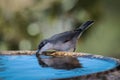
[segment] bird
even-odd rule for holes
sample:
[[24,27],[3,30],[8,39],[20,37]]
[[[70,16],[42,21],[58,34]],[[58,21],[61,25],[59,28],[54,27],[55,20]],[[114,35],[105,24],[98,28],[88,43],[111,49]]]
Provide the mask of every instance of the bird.
[[88,20],[90,21],[87,21],[84,23],[78,28],[70,31],[66,31],[58,34],[56,34],[51,37],[47,39],[42,40],[38,46],[38,51],[37,49],[36,56],[37,56],[48,50],[64,51],[70,51],[74,52],[76,49],[76,44],[78,40],[84,31],[90,27],[90,25],[91,25],[95,22],[92,20]]

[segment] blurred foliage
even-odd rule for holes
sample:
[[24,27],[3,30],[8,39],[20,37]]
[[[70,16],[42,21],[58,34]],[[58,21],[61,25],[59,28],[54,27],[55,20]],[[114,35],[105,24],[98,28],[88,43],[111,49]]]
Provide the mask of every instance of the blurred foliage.
[[120,45],[119,40],[120,42],[120,38],[119,34],[120,34],[119,28],[120,30],[119,24],[120,26],[119,19],[120,15],[119,6],[120,1],[106,0],[0,0],[0,50],[16,50],[21,49],[36,50],[38,45],[41,40],[49,37],[57,33],[58,33],[74,29],[78,27],[84,22],[88,20],[94,20],[95,24],[82,35],[80,40],[79,41],[77,51],[93,53],[97,54],[106,55],[117,57],[120,57],[120,48],[119,50]]

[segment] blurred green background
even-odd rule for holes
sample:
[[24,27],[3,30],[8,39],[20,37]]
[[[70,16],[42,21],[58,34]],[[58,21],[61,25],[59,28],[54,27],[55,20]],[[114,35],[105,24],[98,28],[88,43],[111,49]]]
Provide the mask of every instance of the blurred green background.
[[118,58],[120,58],[120,7],[120,0],[0,0],[0,50],[19,50],[17,49],[24,50],[36,50],[39,43],[42,39],[48,38],[54,34],[74,29],[78,27],[84,22],[88,20],[94,20],[95,22],[88,30],[84,32],[84,33],[79,40],[77,47],[77,51],[89,53],[102,55],[106,56],[110,56]]

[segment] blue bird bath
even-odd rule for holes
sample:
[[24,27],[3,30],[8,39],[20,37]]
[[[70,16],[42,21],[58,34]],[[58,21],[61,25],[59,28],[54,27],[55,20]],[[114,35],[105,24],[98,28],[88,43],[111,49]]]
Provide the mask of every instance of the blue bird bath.
[[[76,57],[75,55],[75,57],[82,66],[82,67],[75,68],[71,69],[67,70],[69,69],[58,69],[51,67],[48,66],[46,67],[41,66],[38,62],[38,60],[35,55],[0,55],[0,80],[44,80],[59,79],[63,79],[75,77],[89,75],[94,73],[98,73],[110,70],[115,68],[119,66],[119,62],[116,60],[112,58],[106,57],[101,57],[103,56],[99,57],[90,55],[84,55]],[[44,59],[46,58],[48,57],[44,57]]]

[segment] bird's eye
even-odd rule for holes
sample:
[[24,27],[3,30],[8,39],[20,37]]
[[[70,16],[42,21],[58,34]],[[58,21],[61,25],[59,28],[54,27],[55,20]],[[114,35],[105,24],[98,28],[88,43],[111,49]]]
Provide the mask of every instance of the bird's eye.
[[43,41],[39,44],[38,49],[41,49],[46,43],[47,45],[47,41],[45,40]]

